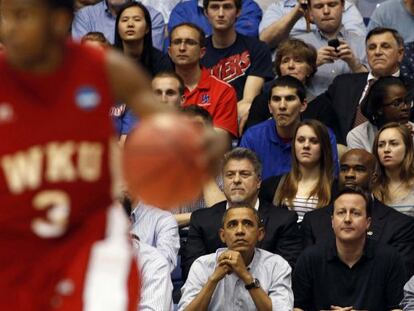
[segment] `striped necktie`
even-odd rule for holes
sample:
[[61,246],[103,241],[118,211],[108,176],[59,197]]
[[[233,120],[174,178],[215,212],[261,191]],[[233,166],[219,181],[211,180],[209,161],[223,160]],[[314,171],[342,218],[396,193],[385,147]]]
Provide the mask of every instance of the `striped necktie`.
[[353,127],[354,128],[363,123],[369,120],[362,114],[361,109],[361,104],[366,98],[369,93],[369,91],[371,87],[376,80],[374,79],[370,79],[366,85],[363,93],[360,100],[358,105],[357,106],[354,122]]

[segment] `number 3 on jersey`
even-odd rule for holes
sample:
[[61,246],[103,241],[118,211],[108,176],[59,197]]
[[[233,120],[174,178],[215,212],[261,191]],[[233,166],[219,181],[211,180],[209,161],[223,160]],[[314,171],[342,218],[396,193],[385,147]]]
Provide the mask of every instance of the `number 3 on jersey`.
[[40,210],[48,209],[44,218],[38,217],[33,219],[31,226],[32,229],[35,234],[42,238],[54,238],[62,236],[65,232],[68,226],[70,211],[70,197],[64,191],[58,190],[46,190],[40,192],[34,197],[32,202],[35,209]]

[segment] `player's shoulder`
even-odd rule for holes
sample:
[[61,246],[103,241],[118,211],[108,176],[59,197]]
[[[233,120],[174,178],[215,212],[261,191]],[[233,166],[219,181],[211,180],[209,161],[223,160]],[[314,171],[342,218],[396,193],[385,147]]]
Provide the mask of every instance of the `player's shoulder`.
[[69,51],[70,55],[81,58],[91,60],[100,60],[104,59],[107,52],[105,49],[98,48],[90,45],[84,44],[70,40],[68,40],[65,45],[67,51]]

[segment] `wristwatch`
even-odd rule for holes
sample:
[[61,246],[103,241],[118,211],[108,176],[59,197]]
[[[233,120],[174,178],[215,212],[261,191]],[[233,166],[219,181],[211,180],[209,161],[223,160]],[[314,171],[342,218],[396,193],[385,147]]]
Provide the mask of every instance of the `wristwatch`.
[[258,279],[254,278],[252,283],[245,285],[245,288],[248,290],[255,288],[260,288],[260,283]]

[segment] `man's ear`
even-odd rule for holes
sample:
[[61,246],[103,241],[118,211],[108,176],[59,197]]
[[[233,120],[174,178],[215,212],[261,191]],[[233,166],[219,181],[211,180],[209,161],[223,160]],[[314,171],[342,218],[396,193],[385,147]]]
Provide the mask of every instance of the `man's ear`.
[[367,229],[366,230],[368,231],[371,225],[371,217],[367,217]]
[[219,231],[220,240],[225,244],[225,240],[224,229],[222,228],[220,228]]
[[263,240],[265,235],[265,230],[263,226],[262,226],[257,230],[259,230],[258,233],[258,240],[259,242]]
[[238,9],[237,12],[236,17],[236,21],[238,17],[239,18],[241,14],[241,9]]
[[300,113],[301,112],[303,112],[307,109],[308,103],[306,99],[304,99],[303,103],[301,103]]
[[206,47],[202,47],[200,50],[200,58],[201,60],[204,56],[206,52]]

